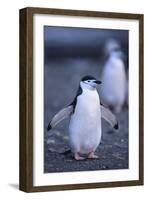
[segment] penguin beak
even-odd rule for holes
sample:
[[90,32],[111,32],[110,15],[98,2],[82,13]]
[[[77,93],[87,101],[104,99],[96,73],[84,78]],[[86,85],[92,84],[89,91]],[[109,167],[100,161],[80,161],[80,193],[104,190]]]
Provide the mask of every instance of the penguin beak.
[[97,84],[101,84],[101,81],[97,80],[93,81]]

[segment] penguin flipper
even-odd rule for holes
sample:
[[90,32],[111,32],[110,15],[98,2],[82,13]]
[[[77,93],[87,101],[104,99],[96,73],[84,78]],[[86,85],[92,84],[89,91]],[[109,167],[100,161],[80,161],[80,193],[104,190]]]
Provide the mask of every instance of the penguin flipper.
[[63,120],[69,117],[70,117],[73,112],[73,106],[71,105],[67,107],[60,110],[52,119],[48,125],[47,129],[48,131],[52,128],[53,128],[59,123]]
[[113,128],[118,129],[119,128],[117,119],[116,118],[114,114],[107,108],[106,109],[103,105],[99,106],[101,107],[101,117],[107,121]]

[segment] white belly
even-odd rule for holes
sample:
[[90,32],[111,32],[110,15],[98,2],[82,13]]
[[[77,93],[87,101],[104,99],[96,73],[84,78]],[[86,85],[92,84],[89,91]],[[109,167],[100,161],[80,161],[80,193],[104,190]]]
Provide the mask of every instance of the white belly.
[[110,59],[106,64],[105,68],[104,68],[102,80],[101,91],[102,102],[107,105],[118,105],[122,106],[125,100],[126,88],[126,78],[124,66],[123,62],[119,59]]
[[71,118],[69,126],[69,131],[71,148],[73,152],[79,152],[85,154],[92,152],[90,151],[95,151],[99,144],[101,139],[101,117],[100,108],[99,97],[97,91],[85,90],[87,91],[83,91],[82,95],[80,95],[77,99],[77,104],[75,108],[75,111]]

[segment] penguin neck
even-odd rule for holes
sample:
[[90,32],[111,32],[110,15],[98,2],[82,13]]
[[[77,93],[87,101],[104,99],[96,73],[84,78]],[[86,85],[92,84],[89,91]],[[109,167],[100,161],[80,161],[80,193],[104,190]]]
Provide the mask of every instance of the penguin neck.
[[110,53],[110,57],[111,59],[115,59],[122,60],[122,52],[120,51],[118,52],[112,52]]
[[[91,106],[90,104],[94,105],[98,106],[100,101],[99,100],[99,95],[96,89],[96,88],[91,89],[90,87],[90,89],[86,87],[87,88],[83,87],[82,90],[82,94],[79,96],[78,101],[78,102],[80,101],[83,107],[84,106],[86,105],[86,107],[89,106],[87,107]],[[96,106],[92,106],[94,107]]]

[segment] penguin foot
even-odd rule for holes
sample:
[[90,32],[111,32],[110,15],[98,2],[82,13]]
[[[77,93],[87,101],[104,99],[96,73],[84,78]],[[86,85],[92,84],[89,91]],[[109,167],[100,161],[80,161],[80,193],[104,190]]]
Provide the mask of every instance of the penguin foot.
[[75,160],[84,160],[85,158],[80,156],[79,153],[75,153],[74,156]]
[[96,155],[95,156],[94,152],[90,152],[88,156],[89,159],[98,159],[100,157]]

